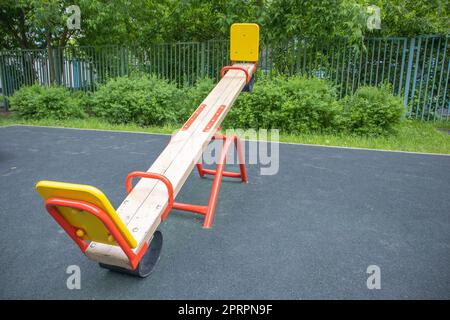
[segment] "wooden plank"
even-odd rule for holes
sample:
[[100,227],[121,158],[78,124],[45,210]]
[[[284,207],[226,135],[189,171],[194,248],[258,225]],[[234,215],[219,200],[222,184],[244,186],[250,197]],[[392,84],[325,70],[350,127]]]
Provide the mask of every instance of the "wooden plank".
[[[174,188],[174,195],[176,196],[200,157],[204,149],[207,145],[234,102],[245,85],[245,76],[243,72],[231,69],[216,86],[202,103],[206,106],[201,113],[196,117],[187,130],[181,130],[174,135],[170,143],[148,170],[148,172],[155,172],[163,174],[170,180]],[[138,251],[143,243],[150,241],[154,232],[161,221],[161,215],[168,203],[166,187],[163,183],[152,179],[141,179],[130,194],[126,198],[117,210],[118,213],[140,245],[134,251]],[[123,267],[130,268],[128,260],[120,247],[92,242],[85,255],[94,260]],[[239,64],[248,69],[249,75],[253,70],[254,64]],[[204,128],[208,125],[213,117],[217,117],[209,130],[205,132]],[[219,109],[223,109],[217,116]]]

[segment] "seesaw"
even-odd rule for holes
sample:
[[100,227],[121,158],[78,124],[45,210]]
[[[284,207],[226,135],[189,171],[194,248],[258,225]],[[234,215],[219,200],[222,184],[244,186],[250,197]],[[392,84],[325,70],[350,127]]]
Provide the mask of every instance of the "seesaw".
[[[237,136],[226,136],[219,133],[220,125],[241,91],[252,89],[258,59],[259,43],[259,26],[254,23],[232,24],[230,32],[230,59],[236,63],[221,68],[221,79],[181,128],[171,139],[167,146],[147,171],[133,171],[126,178],[126,190],[128,194],[117,210],[113,208],[106,196],[98,189],[88,185],[50,181],[39,181],[35,187],[45,201],[45,207],[50,214],[75,242],[88,258],[98,262],[104,268],[141,277],[148,277],[159,258],[163,240],[161,232],[156,230],[160,223],[166,219],[171,209],[195,212],[204,216],[203,228],[211,228],[221,182],[223,176],[239,178],[245,183],[247,179],[241,143]],[[215,175],[208,205],[198,205],[175,202],[175,198],[191,172],[196,165],[200,176]],[[199,160],[208,143],[213,140],[223,140],[223,145],[215,170],[204,168]],[[229,172],[224,170],[228,151],[233,145],[237,150],[240,167],[240,172]],[[141,178],[133,188],[132,179]]]

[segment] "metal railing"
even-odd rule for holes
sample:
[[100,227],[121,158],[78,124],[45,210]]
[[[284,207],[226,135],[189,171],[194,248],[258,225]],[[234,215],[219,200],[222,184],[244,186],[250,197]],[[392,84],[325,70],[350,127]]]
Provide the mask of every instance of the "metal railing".
[[[330,80],[336,87],[340,97],[355,93],[359,87],[365,85],[378,86],[384,83],[389,83],[393,94],[402,95],[409,117],[426,121],[448,121],[450,106],[449,80],[450,68],[450,53],[449,36],[424,35],[412,38],[397,37],[383,38],[369,38],[358,44],[351,44],[345,39],[338,39],[328,44],[319,40],[295,39],[282,44],[261,43],[259,69],[266,74],[280,73],[288,76],[297,75],[313,76]],[[229,63],[229,42],[224,40],[212,40],[204,42],[187,42],[160,44],[152,44],[145,48],[120,46],[88,46],[53,48],[50,55],[48,49],[34,50],[19,50],[1,51],[0,56],[0,78],[3,94],[8,97],[21,86],[36,83],[48,85],[52,82],[74,90],[95,91],[98,84],[104,83],[110,78],[129,75],[135,72],[151,73],[175,83],[180,86],[193,85],[200,77],[209,77],[218,80],[220,68]]]

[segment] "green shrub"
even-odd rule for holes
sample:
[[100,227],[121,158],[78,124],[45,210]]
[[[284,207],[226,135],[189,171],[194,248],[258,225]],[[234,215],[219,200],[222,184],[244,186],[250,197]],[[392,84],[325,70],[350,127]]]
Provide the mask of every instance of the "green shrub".
[[401,121],[404,110],[402,99],[391,94],[388,86],[384,86],[380,88],[376,87],[370,87],[366,86],[358,89],[355,95],[351,96],[347,96],[340,100],[342,109],[337,120],[340,124],[343,130],[360,135],[379,135],[393,133]]
[[184,95],[183,100],[178,103],[179,107],[177,110],[177,119],[179,123],[184,123],[190,116],[194,111],[207,96],[214,86],[213,80],[209,78],[203,78],[197,80],[194,86],[190,87],[186,87],[182,89],[182,94]]
[[82,104],[82,100],[73,95],[70,91],[63,87],[53,86],[41,86],[37,84],[30,86],[23,86],[10,97],[11,110],[16,112],[22,117],[26,119],[41,119],[45,118],[54,119],[59,119],[80,118],[85,117]]
[[[224,121],[224,127],[243,128],[275,128],[287,133],[321,132],[332,133],[344,132],[360,135],[380,135],[394,132],[401,120],[404,109],[401,99],[390,94],[389,87],[361,87],[354,96],[347,96],[337,101],[336,92],[330,82],[315,78],[296,77],[284,78],[280,76],[269,77],[258,75],[258,80],[255,85],[253,93],[242,93]],[[119,124],[133,123],[144,126],[149,125],[183,124],[199,104],[203,101],[214,86],[213,80],[207,78],[198,80],[193,87],[178,88],[172,84],[155,76],[135,75],[108,80],[106,84],[100,86],[95,93],[72,92],[62,87],[44,87],[37,85],[19,88],[11,98],[11,110],[15,110],[22,117],[28,119],[40,119],[45,118],[64,119],[76,117],[84,117],[86,113],[103,118],[112,123]]]
[[109,80],[106,84],[102,85],[92,96],[91,102],[94,115],[103,118],[112,123],[118,124],[123,123],[135,123],[141,125],[162,125],[168,123],[174,123],[177,119],[176,112],[177,108],[183,100],[183,94],[176,86],[154,76],[133,76],[129,77],[121,77]]
[[226,121],[225,126],[243,128],[275,128],[291,133],[311,131],[333,131],[335,115],[339,106],[335,97],[335,92],[328,82],[316,78],[294,77],[286,79],[278,76],[270,80],[264,76],[256,82],[253,93],[243,93],[237,100],[235,105],[231,110]]
[[85,113],[86,113],[91,116],[94,115],[92,111],[92,102],[91,104],[92,96],[92,92],[88,91],[87,92],[79,90],[77,91],[72,92],[72,96],[77,100],[82,107]]

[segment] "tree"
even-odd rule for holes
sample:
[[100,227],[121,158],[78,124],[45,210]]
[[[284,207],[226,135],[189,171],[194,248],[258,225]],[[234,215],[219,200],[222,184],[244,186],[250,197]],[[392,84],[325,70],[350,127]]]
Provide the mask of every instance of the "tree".
[[201,41],[213,39],[223,39],[229,36],[229,26],[235,22],[256,22],[258,13],[262,11],[264,7],[264,0],[212,0],[208,1],[200,0],[172,0],[168,2],[168,15],[163,19],[161,35],[165,42],[176,41]]
[[268,30],[267,37],[274,41],[285,41],[295,37],[302,37],[317,38],[325,40],[333,38],[337,36],[344,36],[352,38],[361,38],[364,29],[366,13],[363,6],[360,1],[344,0],[317,0],[313,1],[305,0],[275,0],[270,2],[264,13],[263,23],[263,27]]
[[13,0],[0,0],[0,48],[6,49],[21,48],[35,48],[36,44],[33,40],[33,34],[30,34],[31,28],[30,21],[27,20],[27,14],[31,11],[31,6],[25,5]]
[[374,4],[380,7],[381,11],[381,29],[366,33],[369,35],[398,36],[415,36],[421,34],[450,34],[450,9],[448,0],[381,0],[379,1],[367,1],[367,4]]
[[[66,8],[71,5],[73,1],[63,0],[0,0],[0,46],[5,49],[19,48],[26,49],[47,48],[51,83],[55,80],[55,48],[64,47],[70,42],[84,45],[121,44],[138,44],[142,38],[141,33],[147,33],[146,41],[156,41],[159,35],[157,31],[159,19],[164,16],[165,2],[156,0],[117,0],[113,1],[101,0],[78,0],[77,4],[81,10],[81,30],[68,30],[67,21],[70,13],[66,13]],[[62,61],[62,55],[58,57]]]
[[[48,48],[64,46],[69,43],[84,45],[95,45],[112,44],[145,46],[153,42],[198,41],[228,37],[229,25],[236,21],[258,22],[262,28],[262,36],[274,42],[283,42],[294,37],[305,37],[328,40],[340,35],[356,41],[365,36],[380,35],[408,36],[429,33],[449,33],[450,13],[449,0],[264,0],[79,0],[75,1],[81,10],[81,30],[68,30],[66,23],[68,16],[65,10],[74,0],[0,0],[0,48],[6,49],[17,48]],[[374,4],[381,8],[381,30],[369,31],[366,26],[368,6]]]

